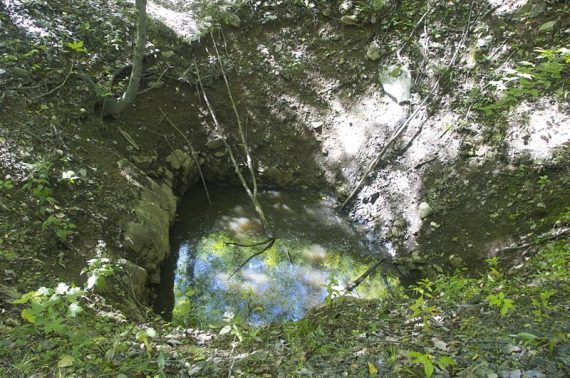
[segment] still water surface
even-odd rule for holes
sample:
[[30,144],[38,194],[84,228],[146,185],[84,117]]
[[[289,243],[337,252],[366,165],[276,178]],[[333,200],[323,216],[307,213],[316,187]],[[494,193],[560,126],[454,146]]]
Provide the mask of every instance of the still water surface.
[[[176,323],[187,325],[204,325],[218,323],[229,317],[235,316],[255,326],[278,321],[302,319],[307,310],[324,302],[327,296],[343,289],[367,269],[373,261],[366,242],[365,231],[335,212],[336,201],[332,198],[318,193],[295,191],[263,191],[258,195],[277,239],[272,247],[250,261],[233,276],[234,271],[250,256],[261,250],[264,246],[244,247],[226,244],[231,242],[249,245],[264,240],[261,226],[247,196],[239,189],[217,189],[211,193],[213,205],[207,203],[203,190],[195,189],[188,194],[178,211],[179,220],[173,230],[171,238],[172,253],[163,269],[163,277],[156,308]],[[353,293],[364,298],[378,297],[385,293],[381,278],[370,278]]]

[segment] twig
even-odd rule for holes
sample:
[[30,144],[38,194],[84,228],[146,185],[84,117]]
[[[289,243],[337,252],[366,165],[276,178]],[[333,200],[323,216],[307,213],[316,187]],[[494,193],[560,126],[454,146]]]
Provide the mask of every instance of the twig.
[[268,239],[261,242],[250,244],[243,244],[231,242],[224,242],[225,245],[233,245],[243,247],[250,247],[262,245],[267,244],[270,240]]
[[197,167],[203,186],[205,190],[208,202],[211,206],[212,203],[207,186],[207,185],[200,166],[197,155],[190,142],[184,133],[178,128],[174,122],[170,120],[166,113],[159,106],[159,110],[162,114],[164,119],[166,119],[169,124],[181,135],[186,142],[190,150],[192,158]]
[[566,228],[559,231],[551,235],[547,235],[543,234],[537,237],[537,239],[529,243],[524,244],[512,247],[509,247],[501,249],[498,252],[512,251],[522,249],[533,246],[542,244],[542,243],[557,239],[566,235],[570,233],[570,228]]
[[234,340],[232,344],[232,347],[229,358],[232,359],[232,362],[229,368],[228,374],[228,378],[231,378],[232,376],[232,371],[235,364],[237,358],[235,357],[232,358],[236,345],[237,345],[236,340],[237,336],[234,336]]
[[[248,168],[252,179],[253,191],[250,187],[240,170],[237,162],[223,130],[216,117],[205,91],[197,65],[195,64],[196,73],[198,79],[198,83],[209,111],[214,123],[217,132],[220,136],[228,153],[234,167],[236,174],[253,205],[255,210],[259,217],[266,235],[270,239],[274,238],[273,233],[265,216],[265,214],[257,198],[257,185],[251,157],[245,143],[245,137],[242,130],[240,118],[232,96],[227,78],[223,69],[223,65],[220,63],[225,83],[236,117],[244,149],[246,155]],[[219,52],[217,55],[220,62]],[[216,52],[218,51],[216,46]]]
[[[376,168],[376,167],[390,146],[397,140],[407,127],[409,124],[416,116],[431,96],[435,91],[442,77],[439,77],[434,84],[431,89],[417,108],[404,122],[396,131],[390,139],[384,146],[372,162],[359,181],[356,186],[342,204],[339,209],[343,209],[359,190],[366,180],[371,171]],[[467,24],[464,29],[462,37],[456,48],[449,65],[450,69],[454,66],[459,52],[470,29],[471,23],[471,16],[474,0],[472,0]]]
[[69,72],[68,73],[62,83],[57,86],[51,90],[45,93],[32,98],[32,101],[51,94],[58,90],[65,85],[71,74],[73,70],[75,62],[72,60]]
[[403,123],[396,131],[390,139],[384,146],[380,151],[376,157],[369,166],[355,187],[349,195],[341,205],[340,209],[344,208],[348,202],[350,202],[356,193],[358,192],[372,170],[376,168],[383,156],[389,148],[399,137],[404,131],[408,125],[415,117],[423,107],[431,95],[435,90],[440,79],[438,79],[428,94],[424,98],[423,100],[417,108]]
[[435,6],[435,4],[433,4],[429,6],[427,10],[422,16],[414,28],[411,32],[407,39],[401,47],[397,50],[396,54],[399,60],[401,60],[400,58],[400,54],[404,49],[410,41],[418,28],[425,18],[432,10]]
[[[242,146],[246,155],[246,160],[248,168],[250,172],[253,188],[253,194],[255,198],[257,195],[257,182],[254,168],[252,159],[249,153],[247,143],[238,111],[232,95],[226,73],[225,72],[222,60],[218,50],[216,42],[212,33],[212,31],[210,34],[217,57],[218,61],[231,103],[237,122],[238,129],[242,143]],[[262,223],[265,220],[265,216],[263,215]],[[264,227],[266,226],[264,223]]]
[[378,269],[385,260],[383,257],[382,259],[372,266],[365,272],[348,286],[345,289],[346,292],[351,292],[359,286],[364,280]]
[[285,248],[285,250],[287,254],[288,259],[291,265],[292,263],[293,265],[293,261],[290,253],[288,248]]
[[257,256],[261,255],[262,254],[266,251],[273,246],[276,240],[275,238],[272,238],[268,240],[268,244],[262,249],[260,251],[253,254],[249,257],[241,264],[234,271],[230,276],[229,279],[230,279],[242,268],[251,260]]
[[150,87],[138,92],[137,95],[139,95],[147,92],[155,88],[158,84],[162,78],[166,73],[166,72],[172,68],[174,67],[172,66],[168,66],[161,74],[152,86],[150,86]]
[[[197,64],[195,64],[195,67],[198,80],[198,84],[214,124],[215,129],[217,133],[220,137],[227,151],[237,176],[245,190],[249,198],[253,201],[253,194],[250,189],[245,179],[240,170],[230,145],[229,144],[221,126],[218,121],[208,98],[205,91],[198,68]],[[254,201],[254,206],[256,211],[259,215],[258,209],[255,205]]]

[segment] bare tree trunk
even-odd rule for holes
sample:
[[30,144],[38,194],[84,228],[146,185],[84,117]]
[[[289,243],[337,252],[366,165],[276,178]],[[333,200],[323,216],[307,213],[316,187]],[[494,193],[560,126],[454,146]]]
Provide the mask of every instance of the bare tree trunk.
[[137,22],[136,39],[133,58],[133,63],[130,77],[127,89],[120,98],[105,98],[103,102],[102,116],[113,115],[118,115],[128,106],[132,104],[135,100],[139,87],[142,70],[146,41],[146,10],[147,0],[136,0],[137,18]]

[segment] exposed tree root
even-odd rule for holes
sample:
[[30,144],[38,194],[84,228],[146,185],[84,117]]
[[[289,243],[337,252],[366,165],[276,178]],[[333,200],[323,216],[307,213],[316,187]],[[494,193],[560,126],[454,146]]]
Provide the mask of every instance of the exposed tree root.
[[69,71],[62,83],[57,86],[51,90],[45,93],[32,98],[31,100],[33,101],[38,99],[49,95],[55,92],[64,86],[68,80],[73,71],[74,65],[74,61],[72,60],[71,66]]

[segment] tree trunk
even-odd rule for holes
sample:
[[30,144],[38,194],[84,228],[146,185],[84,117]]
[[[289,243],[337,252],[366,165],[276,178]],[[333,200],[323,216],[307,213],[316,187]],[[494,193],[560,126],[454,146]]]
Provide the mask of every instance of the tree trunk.
[[120,98],[105,98],[103,102],[102,115],[106,116],[110,115],[115,116],[119,115],[124,109],[135,101],[139,87],[142,70],[146,41],[146,10],[147,0],[136,0],[137,18],[136,40],[134,50],[133,63],[130,77],[127,89]]

